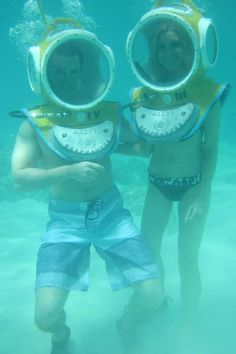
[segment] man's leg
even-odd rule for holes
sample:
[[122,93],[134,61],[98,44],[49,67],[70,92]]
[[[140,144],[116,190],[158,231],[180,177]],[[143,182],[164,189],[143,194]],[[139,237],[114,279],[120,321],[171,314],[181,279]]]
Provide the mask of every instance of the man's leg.
[[132,286],[134,292],[125,310],[122,318],[122,322],[127,329],[131,331],[136,329],[137,326],[147,319],[149,316],[154,314],[160,307],[163,301],[163,291],[160,279],[151,279],[145,281],[141,283],[138,283]]
[[147,320],[159,310],[163,302],[163,291],[160,279],[150,279],[132,286],[134,292],[128,304],[125,308],[123,315],[120,320],[117,321],[117,328],[121,336],[122,341],[125,354],[130,354],[134,353],[137,345],[136,341],[137,337],[136,335],[140,325],[144,324],[146,320]]
[[64,310],[64,306],[68,296],[68,291],[60,288],[47,287],[49,288],[40,288],[36,290],[35,305],[35,321],[38,328],[43,331],[48,332],[52,334],[52,343],[61,343],[69,336],[68,329],[65,323],[66,322],[66,318]]

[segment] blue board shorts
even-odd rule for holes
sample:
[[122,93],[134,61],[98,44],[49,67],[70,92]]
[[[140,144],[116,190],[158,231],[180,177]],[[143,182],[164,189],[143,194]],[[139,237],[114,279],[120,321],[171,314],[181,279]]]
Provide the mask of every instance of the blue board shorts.
[[155,278],[159,277],[159,271],[137,227],[134,223],[129,211],[123,207],[123,201],[117,187],[113,186],[112,189],[105,193],[102,197],[91,202],[74,202],[52,199],[49,204],[49,212],[50,220],[47,226],[47,230],[42,237],[42,243],[38,252],[36,284],[36,289],[44,287],[57,287],[69,290],[87,290],[89,285],[88,274],[90,259],[90,248],[92,244],[98,253],[105,262],[107,272],[112,289],[117,290],[127,286],[133,283]]

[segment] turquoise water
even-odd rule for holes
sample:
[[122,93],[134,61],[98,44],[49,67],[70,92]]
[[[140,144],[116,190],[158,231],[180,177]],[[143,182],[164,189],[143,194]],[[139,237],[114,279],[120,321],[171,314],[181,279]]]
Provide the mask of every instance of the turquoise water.
[[[21,122],[8,116],[9,111],[34,105],[40,101],[30,90],[27,80],[25,64],[22,60],[18,60],[16,50],[9,38],[8,32],[10,28],[21,21],[24,0],[0,2],[1,38],[0,46],[1,58],[0,75],[1,79],[0,124],[0,236],[1,243],[0,258],[0,329],[0,352],[6,354],[43,354],[49,352],[50,338],[35,328],[33,321],[33,304],[34,264],[40,235],[44,229],[47,218],[46,194],[42,192],[27,194],[16,193],[12,188],[10,173],[10,156],[17,130]],[[213,184],[213,195],[211,207],[201,251],[200,260],[203,282],[203,292],[198,336],[189,349],[188,354],[235,354],[235,344],[236,288],[235,282],[236,260],[235,254],[236,244],[235,240],[236,228],[235,216],[236,206],[236,163],[235,144],[236,119],[235,62],[236,48],[234,36],[236,28],[236,2],[232,0],[211,0],[197,3],[207,8],[207,14],[214,19],[219,31],[220,47],[219,60],[212,73],[218,82],[230,82],[232,89],[221,114],[221,133],[219,151],[219,161]],[[122,353],[121,344],[114,325],[130,295],[129,289],[113,294],[109,287],[101,260],[94,254],[91,269],[91,287],[89,292],[85,294],[73,293],[67,305],[68,317],[73,331],[74,353],[99,354],[110,353],[117,354]],[[137,84],[130,69],[125,56],[125,41],[128,33],[148,7],[148,1],[136,0],[123,1],[89,0],[83,2],[86,14],[94,19],[97,25],[95,30],[99,38],[113,49],[116,60],[116,79],[109,98],[125,103],[129,101],[129,89]],[[177,319],[179,315],[179,280],[177,271],[176,232],[177,217],[175,212],[168,227],[163,248],[163,252],[167,270],[167,285],[168,293],[173,300],[168,311],[167,323],[160,324],[154,319],[144,334],[145,342],[139,341],[139,354],[176,354],[170,339],[175,335]],[[137,223],[139,224],[145,192],[146,170],[147,161],[137,158],[113,156],[113,161],[116,180],[124,196],[125,202],[132,212]],[[46,12],[53,16],[60,15],[60,0],[44,2]]]

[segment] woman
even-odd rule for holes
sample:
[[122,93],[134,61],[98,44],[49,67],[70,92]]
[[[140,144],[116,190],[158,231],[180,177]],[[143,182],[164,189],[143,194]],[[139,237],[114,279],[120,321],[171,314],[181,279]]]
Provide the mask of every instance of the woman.
[[[161,253],[162,240],[169,220],[174,202],[178,203],[178,260],[181,282],[181,294],[183,317],[184,322],[188,327],[195,319],[201,293],[201,281],[198,262],[199,251],[209,207],[211,195],[211,186],[216,166],[219,135],[219,114],[223,96],[226,91],[226,86],[218,85],[212,80],[205,77],[203,67],[199,66],[197,74],[194,68],[193,73],[193,78],[182,84],[194,66],[196,50],[190,34],[180,23],[172,20],[172,10],[170,20],[166,20],[162,17],[155,29],[151,31],[150,26],[146,26],[145,34],[149,47],[149,58],[140,70],[140,64],[134,61],[139,77],[143,75],[144,87],[133,89],[132,100],[132,125],[137,135],[150,144],[151,148],[151,154],[149,168],[149,180],[142,218],[142,232],[153,253],[162,273],[162,281],[164,286],[164,268]],[[151,25],[156,22],[152,13]],[[172,87],[169,93],[167,87]]]

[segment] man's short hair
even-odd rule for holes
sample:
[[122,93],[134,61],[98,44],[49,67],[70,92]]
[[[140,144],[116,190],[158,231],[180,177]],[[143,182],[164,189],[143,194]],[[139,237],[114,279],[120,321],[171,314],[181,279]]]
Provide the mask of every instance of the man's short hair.
[[68,40],[70,41],[66,41],[57,47],[53,52],[52,56],[57,55],[63,55],[70,56],[77,55],[79,58],[81,65],[82,68],[84,59],[81,51],[79,47],[77,42],[74,40]]

